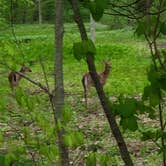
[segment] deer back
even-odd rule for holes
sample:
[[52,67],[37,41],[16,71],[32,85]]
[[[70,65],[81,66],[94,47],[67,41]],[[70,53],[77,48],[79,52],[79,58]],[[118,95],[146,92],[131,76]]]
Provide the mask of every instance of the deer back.
[[[19,73],[13,71],[9,74],[8,78],[11,89],[12,89],[17,86],[18,86],[19,82],[22,77]],[[23,65],[20,70],[21,73],[31,72],[31,69],[27,67],[24,65]]]

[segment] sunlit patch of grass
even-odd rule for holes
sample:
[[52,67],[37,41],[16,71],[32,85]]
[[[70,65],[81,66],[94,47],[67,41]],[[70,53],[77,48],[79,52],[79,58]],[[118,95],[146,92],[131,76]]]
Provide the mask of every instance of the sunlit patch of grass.
[[[97,53],[95,59],[96,66],[98,72],[102,72],[104,67],[103,60],[109,60],[112,64],[112,68],[109,77],[105,86],[105,91],[111,96],[117,96],[122,93],[133,95],[137,94],[142,92],[145,85],[147,84],[146,71],[150,63],[149,53],[144,41],[137,38],[133,35],[133,31],[118,30],[110,31],[101,31],[100,27],[96,34],[96,43]],[[44,77],[40,66],[39,59],[40,58],[43,60],[51,87],[53,88],[54,82],[53,78],[54,66],[54,53],[53,30],[54,25],[42,25],[41,27],[36,25],[21,26],[19,25],[15,27],[17,38],[26,38],[29,34],[33,38],[27,43],[21,43],[20,45],[25,55],[25,61],[29,63],[33,71],[30,75],[31,78],[41,82],[45,85]],[[83,94],[83,89],[81,80],[84,73],[89,72],[86,64],[83,60],[79,62],[74,59],[73,52],[73,42],[80,41],[79,33],[71,33],[67,30],[64,34],[64,63],[63,67],[64,73],[64,79],[65,91],[71,94]],[[23,61],[23,56],[19,54],[19,50],[16,50],[17,54],[13,57],[19,62]],[[26,88],[27,87],[31,89],[31,87],[38,88],[33,86],[25,81],[22,81],[22,86]],[[72,24],[66,24],[65,27],[72,30],[72,29],[77,27]],[[41,35],[46,36],[44,40],[41,38]],[[17,68],[19,68],[21,64],[17,63]],[[93,93],[89,96],[96,95],[97,94]]]

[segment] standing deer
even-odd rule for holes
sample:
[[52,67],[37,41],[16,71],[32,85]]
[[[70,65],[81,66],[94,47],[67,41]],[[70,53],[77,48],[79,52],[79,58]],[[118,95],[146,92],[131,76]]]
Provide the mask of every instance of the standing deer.
[[[84,96],[86,105],[87,107],[87,96],[89,91],[92,86],[94,86],[94,84],[89,72],[85,74],[84,75],[82,78],[82,82],[84,90]],[[103,72],[99,73],[98,72],[98,77],[100,82],[102,86],[104,86],[106,82],[107,77],[108,78],[110,71],[111,67],[111,63],[108,62],[104,62],[105,66],[105,68]]]
[[[22,77],[19,73],[13,71],[9,74],[8,78],[10,86],[13,92],[14,87],[17,87],[19,84],[19,82]],[[24,65],[23,64],[19,72],[23,73],[23,74],[27,72],[32,72],[30,68],[29,68]]]

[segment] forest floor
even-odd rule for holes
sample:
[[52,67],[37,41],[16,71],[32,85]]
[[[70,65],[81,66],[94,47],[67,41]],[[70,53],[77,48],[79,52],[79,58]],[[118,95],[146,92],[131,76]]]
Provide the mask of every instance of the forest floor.
[[[79,62],[74,59],[73,52],[73,42],[79,42],[80,40],[78,30],[74,24],[65,24],[64,43],[64,77],[65,99],[67,107],[70,107],[72,114],[71,122],[69,124],[70,127],[83,133],[85,141],[84,149],[79,148],[70,150],[72,159],[76,157],[76,161],[81,163],[83,158],[90,152],[97,148],[97,153],[108,153],[111,158],[112,165],[117,166],[123,165],[122,164],[117,146],[98,99],[95,89],[93,87],[88,95],[88,109],[85,108],[83,93],[83,89],[81,81],[83,74],[88,71],[86,64],[83,60]],[[133,97],[140,100],[142,94],[145,86],[148,84],[147,75],[147,70],[151,63],[148,47],[143,38],[139,38],[134,34],[134,30],[130,28],[115,30],[109,30],[107,26],[97,24],[96,43],[97,54],[95,60],[98,71],[102,71],[104,66],[103,61],[106,60],[111,61],[112,67],[110,74],[104,89],[111,102],[117,100],[118,96],[123,94],[124,96]],[[5,30],[0,36],[0,43],[8,42],[7,55],[11,55],[6,58],[8,64],[17,70],[20,68],[20,64],[24,61],[31,67],[32,73],[27,74],[30,78],[45,85],[45,81],[39,59],[43,62],[47,74],[50,87],[53,90],[54,81],[53,76],[54,66],[53,68],[54,52],[53,44],[54,34],[53,25],[45,25],[41,26],[35,25],[19,25],[15,27],[15,33],[18,44],[14,44],[8,41],[15,39],[10,29]],[[124,131],[121,129],[135,164],[135,166],[160,166],[161,158],[159,151],[155,144],[150,141],[141,141],[141,135],[137,130],[136,132]],[[10,112],[13,107],[16,111],[15,115],[22,114],[24,113],[27,117],[25,110],[21,113],[10,91],[7,77],[10,71],[6,68],[0,68],[0,85],[1,83],[0,91],[4,101],[0,101],[1,106],[3,105],[7,106],[7,111]],[[38,106],[43,116],[48,115],[49,117],[50,113],[45,113],[49,107],[48,99],[44,92],[25,80],[21,80],[21,87],[25,93],[33,98],[35,96],[40,97],[41,106]],[[9,131],[10,127],[14,124],[18,130],[20,129],[15,120],[19,120],[14,116],[8,117],[9,113],[1,113],[0,126],[2,131],[10,135],[7,131]],[[146,115],[142,115],[138,117],[139,119],[139,128],[156,128],[159,124],[158,120],[152,120]],[[162,46],[166,41],[166,39],[161,38],[159,42]],[[46,122],[51,118],[46,117]],[[89,24],[85,25],[89,30]],[[2,53],[2,47],[0,47],[0,53]],[[117,122],[119,122],[119,118],[117,118]],[[12,140],[16,140],[13,136]]]

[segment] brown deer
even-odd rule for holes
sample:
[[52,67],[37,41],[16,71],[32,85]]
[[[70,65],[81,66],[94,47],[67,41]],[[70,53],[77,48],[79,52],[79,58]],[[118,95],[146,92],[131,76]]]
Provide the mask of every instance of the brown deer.
[[[13,92],[14,87],[17,87],[19,84],[19,82],[22,77],[19,73],[13,71],[9,74],[8,78],[10,86]],[[31,69],[24,65],[23,64],[19,72],[23,73],[23,74],[27,72],[32,72]]]
[[[94,84],[89,72],[85,74],[84,75],[82,78],[82,82],[84,90],[84,96],[86,105],[87,107],[87,96],[89,91],[92,86],[94,86]],[[110,71],[111,67],[111,63],[109,62],[104,62],[105,66],[105,68],[103,72],[99,73],[98,74],[99,80],[102,86],[104,86],[106,82],[107,77],[108,78]]]

